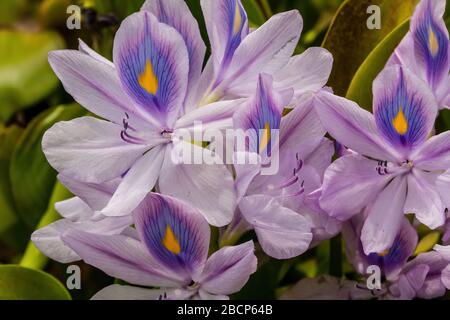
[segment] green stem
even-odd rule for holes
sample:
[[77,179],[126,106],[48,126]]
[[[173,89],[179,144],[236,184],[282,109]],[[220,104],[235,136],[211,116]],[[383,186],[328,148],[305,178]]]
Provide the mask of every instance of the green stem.
[[341,277],[343,272],[342,269],[342,240],[340,235],[338,235],[330,240],[330,260],[329,271],[330,275],[337,277]]
[[[52,195],[50,199],[49,205],[46,211],[42,217],[36,229],[44,227],[61,218],[55,209],[54,204],[59,201],[66,199],[71,196],[70,192],[61,184],[57,182],[54,188]],[[19,264],[24,267],[40,270],[44,268],[47,263],[48,258],[40,252],[38,248],[30,240]]]
[[268,0],[257,0],[257,2],[266,19],[269,19],[273,14],[270,6],[268,2]]

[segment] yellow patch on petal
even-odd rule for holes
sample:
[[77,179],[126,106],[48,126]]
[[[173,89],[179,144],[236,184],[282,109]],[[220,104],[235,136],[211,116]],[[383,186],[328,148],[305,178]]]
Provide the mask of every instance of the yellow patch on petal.
[[139,76],[138,80],[141,87],[145,89],[148,92],[153,95],[155,95],[158,89],[158,80],[154,72],[152,64],[150,60],[147,60],[145,68],[143,73]]
[[238,3],[236,3],[235,10],[233,26],[233,34],[237,34],[240,30],[241,28],[242,18],[240,8]]
[[388,249],[387,249],[383,251],[379,253],[378,252],[378,256],[383,257],[389,254],[390,250]]
[[407,132],[408,128],[408,124],[404,114],[403,111],[403,110],[401,106],[396,116],[393,120],[392,123],[396,131],[401,135],[403,135]]
[[429,29],[428,39],[429,41],[429,47],[432,55],[435,56],[436,56],[439,50],[439,45],[437,37],[431,27]]
[[179,243],[170,226],[167,226],[165,232],[164,238],[162,239],[162,243],[167,250],[177,255],[181,252],[181,248]]
[[271,136],[271,130],[269,122],[266,122],[264,127],[262,136],[260,138],[259,150],[260,152],[266,148],[270,140]]

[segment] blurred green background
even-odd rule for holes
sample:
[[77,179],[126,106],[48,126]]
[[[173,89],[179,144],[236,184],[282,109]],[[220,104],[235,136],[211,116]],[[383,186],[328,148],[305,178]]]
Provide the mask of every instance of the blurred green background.
[[[56,122],[81,116],[86,113],[64,90],[48,65],[47,52],[64,48],[76,49],[79,37],[107,58],[111,58],[113,37],[121,21],[129,14],[139,10],[144,0],[0,0],[0,298],[69,298],[67,292],[55,278],[66,284],[66,266],[47,260],[29,242],[30,234],[38,227],[59,218],[53,208],[55,202],[68,198],[71,194],[56,182],[56,173],[47,163],[41,149],[41,139],[44,132]],[[371,109],[371,82],[408,29],[409,20],[417,0],[326,0],[243,0],[252,27],[257,27],[278,12],[295,9],[300,11],[304,20],[304,28],[297,54],[311,46],[323,46],[333,53],[335,60],[333,72],[329,84],[337,94],[351,98],[367,109]],[[275,298],[286,286],[304,278],[330,273],[337,276],[345,275],[350,279],[356,277],[342,255],[340,238],[324,242],[299,258],[286,261],[277,261],[267,258],[260,259],[260,267],[243,290],[233,298]],[[69,292],[73,299],[85,299],[114,280],[103,273],[79,262],[82,272],[82,289]],[[82,7],[80,30],[69,30],[66,25],[67,9],[72,3]],[[369,30],[366,25],[369,14],[365,11],[371,3],[381,6],[381,30]],[[199,0],[186,0],[201,26],[203,38],[207,40]],[[438,132],[450,128],[450,116],[446,112],[438,119]],[[10,283],[21,283],[23,288],[14,293],[5,292]],[[14,264],[47,272],[41,273],[18,267],[4,266]],[[428,240],[423,245],[425,251],[437,240]],[[32,291],[45,285],[49,286],[49,290]]]

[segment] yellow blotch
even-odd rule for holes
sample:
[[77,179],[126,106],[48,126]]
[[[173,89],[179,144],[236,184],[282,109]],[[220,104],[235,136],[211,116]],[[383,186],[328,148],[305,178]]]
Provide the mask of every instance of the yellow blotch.
[[164,238],[162,239],[162,243],[167,250],[177,255],[181,252],[181,248],[179,243],[170,226],[167,226],[165,232]]
[[389,254],[390,250],[388,249],[387,249],[383,251],[379,253],[378,252],[378,256],[383,257]]
[[158,80],[154,72],[152,64],[150,60],[147,60],[145,68],[143,73],[139,76],[138,80],[141,87],[145,89],[148,92],[153,95],[155,95],[158,89]]
[[393,120],[392,123],[396,131],[401,135],[403,135],[407,132],[408,128],[408,124],[404,114],[403,111],[403,110],[401,106],[396,116]]
[[233,33],[236,34],[240,31],[242,20],[242,18],[240,8],[238,3],[236,3],[235,10],[233,26]]
[[270,124],[267,122],[266,122],[264,127],[262,136],[260,138],[259,150],[260,152],[266,148],[270,140],[271,136],[271,131]]
[[437,37],[431,27],[429,29],[429,33],[428,37],[429,41],[429,47],[431,52],[433,56],[436,56],[439,50],[439,45]]

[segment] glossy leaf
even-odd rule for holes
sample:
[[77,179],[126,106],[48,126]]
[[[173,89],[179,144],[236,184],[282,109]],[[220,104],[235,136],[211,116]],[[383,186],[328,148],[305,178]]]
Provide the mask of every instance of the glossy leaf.
[[17,249],[21,248],[26,242],[23,241],[27,234],[27,232],[17,215],[13,198],[9,174],[10,159],[13,150],[22,133],[23,129],[16,126],[12,126],[7,128],[0,126],[0,240]]
[[47,56],[49,51],[62,48],[65,43],[59,34],[52,32],[33,33],[16,31],[0,30],[0,100],[2,104],[0,111],[0,122],[6,121],[17,111],[27,108],[45,98],[51,91],[57,87],[58,81],[50,67],[47,60]]
[[42,271],[30,269],[15,265],[0,265],[0,300],[70,300],[71,296],[65,287],[54,277]]
[[377,75],[381,72],[392,54],[398,45],[409,30],[409,20],[408,20],[394,30],[373,50],[359,68],[351,82],[346,96],[347,98],[356,102],[362,107],[368,110],[372,110],[372,84]]
[[[335,93],[342,96],[346,94],[349,85],[355,73],[361,64],[375,47],[379,43],[395,28],[402,23],[412,15],[417,0],[347,0],[342,5],[335,16],[322,46],[328,50],[334,55],[334,67],[328,85],[332,87]],[[381,29],[370,30],[367,25],[367,21],[371,15],[367,13],[367,8],[372,5],[378,5],[381,11]]]
[[35,118],[29,125],[22,136],[17,145],[12,156],[10,170],[10,174],[13,194],[18,212],[27,225],[34,228],[47,208],[50,197],[53,191],[56,177],[56,172],[49,165],[42,151],[41,142],[44,132],[56,122],[75,118],[83,115],[86,111],[76,104],[61,106],[47,110]]

